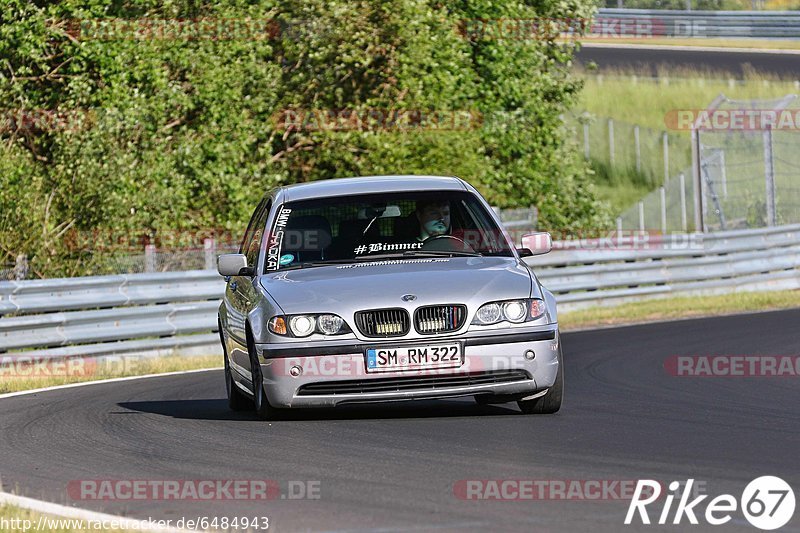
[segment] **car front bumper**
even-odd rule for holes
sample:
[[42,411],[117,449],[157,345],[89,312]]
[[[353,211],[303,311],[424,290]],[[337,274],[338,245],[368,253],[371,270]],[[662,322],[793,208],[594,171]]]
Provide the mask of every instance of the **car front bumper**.
[[[544,328],[492,332],[487,334],[470,334],[457,337],[438,337],[395,342],[383,340],[372,342],[354,341],[344,344],[319,344],[303,346],[269,345],[256,345],[268,400],[275,407],[323,407],[349,403],[381,402],[479,395],[488,395],[529,397],[542,393],[555,382],[559,361],[558,355],[560,341],[557,325],[551,324]],[[457,342],[462,345],[464,360],[460,367],[373,373],[366,371],[366,348],[431,345]]]

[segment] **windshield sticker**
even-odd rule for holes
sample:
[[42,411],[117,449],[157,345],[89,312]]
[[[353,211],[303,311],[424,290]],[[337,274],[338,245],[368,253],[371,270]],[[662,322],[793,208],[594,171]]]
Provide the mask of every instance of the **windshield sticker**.
[[281,264],[279,258],[279,256],[285,229],[292,209],[284,209],[282,208],[278,214],[270,236],[268,247],[267,260],[267,270],[277,270]]
[[367,245],[359,245],[354,249],[354,253],[357,255],[368,253],[387,251],[400,251],[421,249],[423,244],[422,242],[416,242],[414,243],[374,243]]
[[404,260],[401,259],[397,260],[386,260],[357,263],[339,266],[336,269],[348,269],[362,267],[403,264],[426,263],[432,263],[449,262],[451,259],[424,259]]
[[280,257],[279,263],[281,266],[289,264],[293,262],[294,260],[294,255],[292,254],[285,254]]

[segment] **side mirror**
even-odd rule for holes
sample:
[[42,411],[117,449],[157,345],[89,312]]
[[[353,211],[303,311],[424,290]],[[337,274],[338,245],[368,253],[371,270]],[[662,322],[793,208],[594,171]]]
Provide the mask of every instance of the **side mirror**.
[[516,248],[517,252],[521,258],[534,256],[534,254],[530,249],[526,248]]
[[254,272],[253,268],[248,266],[247,261],[247,257],[243,254],[224,254],[219,256],[218,255],[217,268],[220,275],[228,277],[233,276],[252,276]]
[[552,249],[552,236],[547,232],[536,232],[523,235],[522,238],[522,243],[527,254],[520,252],[521,257],[526,257],[545,254],[550,252]]

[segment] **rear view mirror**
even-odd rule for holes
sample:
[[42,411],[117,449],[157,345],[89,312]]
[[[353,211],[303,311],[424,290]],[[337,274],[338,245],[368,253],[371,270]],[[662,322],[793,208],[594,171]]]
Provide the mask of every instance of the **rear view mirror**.
[[389,205],[369,208],[363,208],[358,212],[357,217],[360,220],[370,220],[374,218],[393,218],[400,217],[402,214],[400,207],[398,205],[390,204]]
[[243,254],[225,254],[218,256],[217,269],[220,275],[228,277],[233,276],[251,276],[253,273],[253,269],[247,265],[247,257]]
[[522,236],[522,243],[529,255],[525,255],[524,253],[520,253],[521,257],[540,255],[548,253],[552,250],[552,240],[551,235],[547,232],[536,232],[534,233],[529,233]]

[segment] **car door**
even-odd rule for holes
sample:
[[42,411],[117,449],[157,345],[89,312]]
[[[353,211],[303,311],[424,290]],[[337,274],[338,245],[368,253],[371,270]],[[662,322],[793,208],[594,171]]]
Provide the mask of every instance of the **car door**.
[[[228,330],[234,345],[230,351],[231,362],[240,372],[244,371],[247,376],[250,368],[249,357],[247,350],[245,326],[248,314],[257,303],[256,299],[257,295],[253,284],[256,276],[232,276],[227,283],[226,295],[228,318]],[[261,242],[263,238],[267,219],[271,206],[271,202],[268,198],[259,204],[252,217],[240,248],[239,252],[247,256],[249,267],[257,268],[260,254]]]

